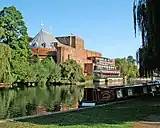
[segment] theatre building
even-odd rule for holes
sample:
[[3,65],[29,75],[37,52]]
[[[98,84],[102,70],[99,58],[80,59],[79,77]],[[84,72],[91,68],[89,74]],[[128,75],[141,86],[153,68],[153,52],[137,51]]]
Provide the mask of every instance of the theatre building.
[[[118,75],[120,74],[116,66],[115,68],[115,64],[114,60],[113,61],[107,61],[107,59],[103,58],[101,53],[85,49],[84,44],[84,40],[76,36],[72,35],[67,36],[55,37],[50,33],[46,31],[41,29],[39,33],[33,38],[30,39],[30,46],[32,50],[33,54],[38,54],[41,60],[43,59],[48,55],[52,56],[57,63],[62,63],[67,60],[69,59],[73,59],[74,60],[81,65],[82,68],[85,74],[92,74],[98,72],[102,71],[102,73],[101,75],[111,74]],[[107,62],[108,64],[105,65],[99,63]],[[110,63],[112,63],[113,64],[109,64]]]

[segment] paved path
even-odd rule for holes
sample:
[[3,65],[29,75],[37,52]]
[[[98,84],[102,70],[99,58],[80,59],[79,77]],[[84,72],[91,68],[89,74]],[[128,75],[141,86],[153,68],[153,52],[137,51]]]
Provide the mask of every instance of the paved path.
[[143,121],[145,122],[139,122],[134,125],[133,128],[160,128],[160,122],[147,122]]

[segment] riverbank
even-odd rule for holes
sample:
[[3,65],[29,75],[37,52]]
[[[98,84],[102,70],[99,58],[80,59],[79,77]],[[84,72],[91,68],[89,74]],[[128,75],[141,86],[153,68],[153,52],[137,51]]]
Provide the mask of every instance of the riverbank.
[[[0,83],[0,88],[9,88],[20,87],[24,86],[25,87],[33,87],[38,86],[38,82],[16,82],[18,83],[14,82],[16,83],[11,84],[13,83]],[[56,86],[71,85],[82,86],[89,85],[93,84],[93,80],[86,80],[85,82],[81,82],[69,83],[70,82],[66,83],[68,82],[64,83],[50,83],[49,86]],[[39,85],[42,86],[46,86],[44,85]]]
[[136,122],[148,120],[147,119],[148,116],[153,115],[160,116],[160,103],[159,96],[157,97],[148,97],[139,99],[135,101],[123,103],[115,104],[114,105],[98,106],[93,108],[80,110],[80,111],[62,113],[51,115],[32,118],[21,120],[18,122],[6,122],[0,123],[0,127],[7,128],[18,128],[16,127],[23,128],[62,128],[60,127],[67,128],[88,128],[92,127],[98,128],[96,127],[107,128],[105,127],[112,128],[131,128]]

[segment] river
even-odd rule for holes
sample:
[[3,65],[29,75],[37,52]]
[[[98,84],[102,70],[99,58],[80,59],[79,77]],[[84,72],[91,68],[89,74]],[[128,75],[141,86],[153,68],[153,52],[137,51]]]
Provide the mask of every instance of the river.
[[0,88],[0,119],[4,119],[11,118],[26,116],[41,114],[48,112],[63,111],[69,110],[72,109],[77,109],[78,107],[78,101],[82,99],[84,91],[84,87],[97,87],[97,85],[79,86],[72,86],[64,85],[62,86],[53,86],[40,88],[40,87],[25,87],[20,88],[8,89]]
[[25,116],[41,114],[42,113],[58,111],[63,111],[75,108],[75,109],[78,108],[78,100],[80,100],[83,96],[83,86],[53,86],[51,87],[40,88],[38,87],[23,88],[9,89],[1,89],[0,92],[0,119],[12,118]]

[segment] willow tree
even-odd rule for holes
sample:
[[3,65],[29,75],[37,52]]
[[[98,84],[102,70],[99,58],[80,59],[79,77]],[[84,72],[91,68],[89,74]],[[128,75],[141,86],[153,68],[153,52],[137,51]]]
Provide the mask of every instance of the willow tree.
[[139,64],[140,70],[140,75],[143,76],[147,77],[149,76],[153,76],[153,72],[158,71],[159,73],[160,67],[160,59],[159,61],[160,55],[160,20],[159,16],[160,12],[160,2],[157,0],[134,0],[133,7],[134,24],[135,34],[136,36],[137,26],[140,33],[141,33],[142,41],[142,47],[140,48],[139,49],[137,53],[137,60]]
[[10,65],[11,57],[11,51],[10,47],[4,44],[0,43],[0,83],[3,83],[12,82],[11,69]]

